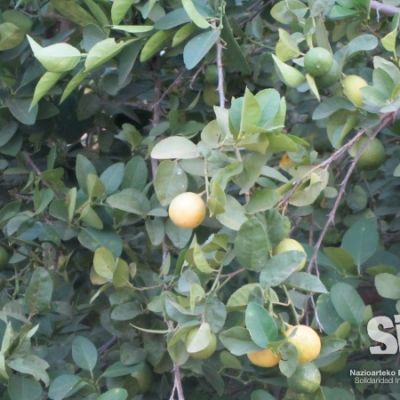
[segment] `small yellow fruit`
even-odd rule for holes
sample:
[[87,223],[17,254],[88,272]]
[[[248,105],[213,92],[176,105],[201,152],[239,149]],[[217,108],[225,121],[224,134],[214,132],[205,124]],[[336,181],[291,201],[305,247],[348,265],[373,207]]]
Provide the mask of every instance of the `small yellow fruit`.
[[204,202],[198,194],[190,192],[185,192],[175,197],[170,204],[169,209],[169,216],[173,223],[177,226],[183,228],[191,229],[195,228],[201,224],[205,218],[206,214],[206,207]]
[[[285,238],[287,239],[284,239],[275,247],[274,252],[275,255],[289,251],[297,251],[302,252],[306,255],[304,248],[299,242],[295,240],[290,238]],[[302,262],[300,262],[296,270],[297,271],[299,271],[303,269],[306,263],[306,257]]]
[[261,367],[268,368],[276,366],[279,362],[280,361],[280,357],[270,349],[266,349],[254,352],[248,353],[247,356],[251,363],[257,366]]
[[304,364],[314,360],[319,356],[321,349],[321,341],[319,335],[311,328],[305,325],[296,325],[291,327],[284,333],[289,343],[293,344],[296,348],[298,353],[298,357],[299,363]]
[[[211,335],[209,344],[203,349],[199,351],[195,352],[188,352],[192,358],[201,360],[210,358],[214,353],[216,349],[217,345],[217,339],[215,334],[211,332],[210,335]],[[186,342],[187,346],[187,348],[198,331],[198,329],[192,329],[188,334],[186,338]]]
[[343,92],[346,97],[357,107],[361,107],[363,103],[363,97],[361,89],[364,87],[368,86],[368,83],[362,78],[356,75],[349,75],[344,78],[342,82]]

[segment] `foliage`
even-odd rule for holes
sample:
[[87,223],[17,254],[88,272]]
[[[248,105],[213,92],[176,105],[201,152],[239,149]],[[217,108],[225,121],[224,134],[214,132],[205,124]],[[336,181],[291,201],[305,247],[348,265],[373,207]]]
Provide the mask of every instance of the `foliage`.
[[[374,370],[394,365],[394,356],[370,357],[366,324],[373,315],[400,312],[399,183],[399,124],[395,117],[400,105],[400,74],[397,41],[399,18],[393,3],[376,14],[377,2],[360,0],[310,1],[190,0],[0,0],[0,123],[0,228],[0,315],[0,360],[1,398],[8,400],[73,399],[96,400],[157,399],[201,399],[290,399],[295,395],[288,386],[306,367],[323,380],[313,388],[312,399],[373,399],[378,392],[383,400],[398,397],[396,385],[355,384],[348,369]],[[168,206],[176,196],[187,191],[201,194],[207,206],[207,218],[195,230],[179,228],[168,218]],[[322,338],[321,354],[309,367],[299,366],[297,351],[284,336],[288,324],[309,324]],[[385,158],[371,170],[357,168],[357,160],[376,135],[383,142]],[[304,55],[317,46],[334,57],[325,76],[312,75],[313,67],[304,68]],[[251,364],[245,354],[272,347],[282,357],[277,367],[262,369]],[[274,248],[289,235],[306,248],[307,264],[301,272],[305,254],[301,251],[274,252]],[[367,83],[354,88],[341,85],[346,76],[355,75]],[[338,369],[323,368],[344,355],[346,360]]]

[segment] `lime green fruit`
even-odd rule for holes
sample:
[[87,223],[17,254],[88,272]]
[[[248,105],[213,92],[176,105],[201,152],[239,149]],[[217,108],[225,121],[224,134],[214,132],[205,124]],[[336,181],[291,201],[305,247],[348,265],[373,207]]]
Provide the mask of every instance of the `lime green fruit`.
[[339,65],[336,60],[333,59],[332,65],[327,73],[321,76],[316,78],[316,83],[318,87],[322,89],[327,88],[333,85],[338,82],[339,82],[340,77],[340,73],[341,73]]
[[135,367],[131,375],[136,381],[139,388],[139,393],[144,393],[148,391],[151,387],[151,385],[153,381],[153,374],[151,369],[147,363],[143,362],[135,366]]
[[[304,248],[299,242],[295,240],[290,238],[285,238],[287,239],[284,239],[275,247],[274,252],[275,255],[285,252],[290,251],[297,251],[302,252],[306,255]],[[303,269],[306,263],[306,258],[304,258],[304,260],[300,262],[296,270],[297,271],[299,271]]]
[[9,255],[6,249],[2,246],[0,246],[0,268],[2,268],[6,266],[9,260]]
[[320,372],[316,366],[312,363],[305,364],[299,365],[293,375],[287,379],[288,387],[293,390],[297,391],[301,393],[312,393],[316,391],[320,387],[321,381],[321,376]]
[[208,65],[205,70],[204,77],[205,82],[211,84],[217,84],[218,82],[218,70],[216,65],[212,64],[210,65]]
[[219,99],[216,86],[208,84],[207,83],[204,87],[202,96],[205,104],[211,107],[218,104]]
[[367,170],[371,170],[379,168],[385,160],[385,150],[383,145],[379,139],[375,138],[366,145],[366,144],[370,139],[366,137],[363,137],[356,143],[351,148],[350,152],[353,156],[359,152],[365,145],[367,146],[358,160],[357,165],[360,169]]
[[333,59],[332,55],[329,51],[324,48],[320,47],[311,48],[307,53],[304,58],[304,65],[306,72],[315,77],[318,77],[328,73],[333,63]]
[[332,359],[332,361],[325,365],[321,366],[320,365],[320,369],[323,373],[334,374],[344,369],[346,365],[348,357],[346,352],[341,352]]
[[[216,349],[217,345],[217,339],[215,334],[211,333],[211,335],[209,343],[205,348],[199,351],[195,352],[189,352],[189,353],[192,358],[202,360],[210,358],[214,353]],[[188,334],[186,340],[187,348],[190,342],[191,343],[198,330],[199,329],[192,329]]]
[[364,80],[364,79],[356,75],[347,75],[342,81],[343,92],[346,97],[357,107],[361,107],[363,103],[363,97],[361,89],[369,84]]

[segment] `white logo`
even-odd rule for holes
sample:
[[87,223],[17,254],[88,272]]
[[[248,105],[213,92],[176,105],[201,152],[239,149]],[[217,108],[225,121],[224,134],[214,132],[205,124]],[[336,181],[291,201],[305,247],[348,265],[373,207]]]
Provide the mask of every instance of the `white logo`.
[[[398,324],[400,324],[400,315],[394,315],[394,323],[392,319],[386,316],[378,316],[373,318],[368,322],[367,327],[367,331],[370,338],[376,342],[381,343],[380,345],[372,346],[370,348],[370,353],[377,355],[392,355],[397,353],[400,345],[400,328]],[[395,334],[390,333],[384,330],[393,330],[395,327]]]

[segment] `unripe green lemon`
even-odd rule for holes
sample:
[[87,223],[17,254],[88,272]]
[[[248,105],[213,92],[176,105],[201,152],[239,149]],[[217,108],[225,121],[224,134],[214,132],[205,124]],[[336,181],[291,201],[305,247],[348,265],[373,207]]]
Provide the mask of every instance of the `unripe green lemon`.
[[342,81],[343,92],[346,97],[357,107],[361,107],[363,103],[363,97],[361,89],[369,85],[364,79],[359,76],[355,75],[347,75]]
[[316,78],[316,83],[318,87],[319,88],[323,88],[321,89],[327,88],[338,82],[340,78],[340,73],[341,73],[339,65],[335,59],[333,59],[332,65],[327,73],[321,76]]
[[366,145],[369,140],[367,137],[363,137],[356,143],[351,148],[350,152],[353,156],[359,152],[365,145],[367,146],[361,155],[357,162],[357,166],[362,169],[367,170],[371,170],[379,168],[385,160],[385,150],[383,145],[379,139],[375,138]]
[[[284,239],[275,247],[274,252],[275,255],[285,252],[290,251],[297,251],[302,252],[306,255],[304,248],[299,242],[295,240],[290,238],[285,238],[287,239]],[[296,270],[297,271],[299,271],[303,269],[306,263],[306,258],[304,258],[304,260],[300,262]]]
[[219,100],[219,95],[218,97],[217,89],[214,85],[208,84],[206,84],[203,89],[203,91],[202,95],[204,103],[210,107],[214,107],[213,106],[218,104]]
[[[195,359],[199,359],[201,360],[210,358],[214,353],[216,349],[217,345],[217,339],[215,334],[211,332],[210,335],[211,335],[209,343],[205,348],[199,351],[195,352],[189,352],[190,356]],[[187,346],[187,348],[198,331],[198,329],[196,328],[191,330],[188,334],[186,338],[186,342]]]
[[331,53],[327,49],[320,47],[311,48],[307,53],[304,58],[304,65],[306,72],[315,77],[318,77],[328,73],[333,63],[333,58]]
[[320,387],[321,381],[321,375],[317,367],[312,363],[306,364],[300,364],[297,368],[293,375],[287,379],[288,387],[293,390],[297,391],[301,393],[312,393],[316,391]]
[[218,82],[218,69],[216,65],[215,64],[211,64],[207,66],[205,70],[204,77],[205,82],[211,84],[217,84]]
[[0,246],[0,268],[2,268],[6,266],[9,260],[9,255],[6,249],[2,246]]

